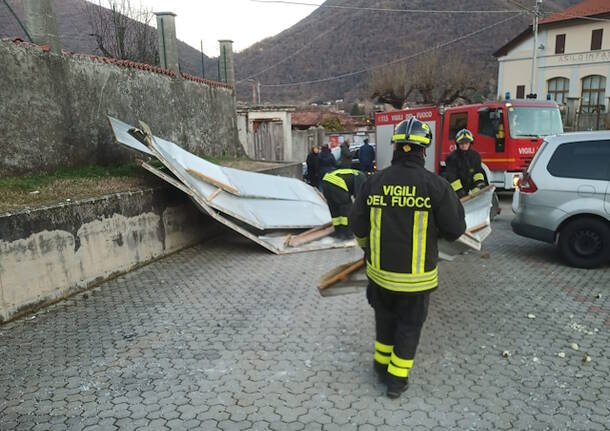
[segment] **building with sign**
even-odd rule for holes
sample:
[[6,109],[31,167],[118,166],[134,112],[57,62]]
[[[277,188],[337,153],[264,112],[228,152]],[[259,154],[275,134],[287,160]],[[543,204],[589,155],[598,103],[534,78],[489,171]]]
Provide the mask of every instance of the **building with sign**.
[[576,112],[583,113],[608,112],[610,92],[610,0],[587,0],[572,7],[541,19],[539,24],[535,78],[532,86],[532,73],[534,38],[531,26],[493,54],[499,61],[498,80],[498,97],[502,98],[507,97],[521,99],[532,93],[539,99],[547,99],[554,100]]

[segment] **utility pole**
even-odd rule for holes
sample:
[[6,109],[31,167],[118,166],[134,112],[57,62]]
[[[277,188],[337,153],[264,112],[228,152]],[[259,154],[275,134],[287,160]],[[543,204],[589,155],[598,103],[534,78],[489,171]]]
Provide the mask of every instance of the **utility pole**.
[[541,10],[542,0],[535,0],[535,4],[533,22],[533,31],[534,35],[533,44],[533,53],[531,73],[530,90],[529,98],[534,98],[536,82],[537,60],[538,38],[538,26],[539,18],[541,14]]
[[201,56],[202,74],[202,78],[206,79],[205,78],[205,70],[204,61],[203,44],[203,40],[201,40]]
[[262,104],[261,103],[261,86],[260,81],[257,81],[257,89],[258,101],[258,105]]

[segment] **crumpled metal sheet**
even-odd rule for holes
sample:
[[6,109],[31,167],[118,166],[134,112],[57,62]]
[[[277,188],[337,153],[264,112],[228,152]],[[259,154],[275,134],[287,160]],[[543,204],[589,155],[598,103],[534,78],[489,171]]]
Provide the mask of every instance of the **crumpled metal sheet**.
[[[153,136],[150,150],[128,132],[133,127],[116,119],[108,117],[118,142],[131,148],[156,157],[186,186],[203,199],[207,205],[219,211],[259,230],[278,229],[293,229],[310,228],[330,223],[331,219],[327,204],[312,187],[296,179],[242,171],[235,169],[224,168],[197,157],[173,143]],[[217,183],[212,184],[195,175],[193,171],[199,172]],[[237,195],[218,185],[219,183],[237,189]]]
[[[235,189],[232,193],[244,197],[271,199],[303,201],[326,205],[316,190],[304,182],[294,178],[282,177],[261,173],[251,172],[217,165],[194,155],[172,142],[154,136],[153,145],[157,151],[162,151],[168,162],[173,162],[180,165],[184,169],[191,169],[201,173],[214,180]],[[109,116],[109,120],[117,141],[121,144],[155,157],[151,150],[132,136],[128,131],[134,127],[128,124]]]

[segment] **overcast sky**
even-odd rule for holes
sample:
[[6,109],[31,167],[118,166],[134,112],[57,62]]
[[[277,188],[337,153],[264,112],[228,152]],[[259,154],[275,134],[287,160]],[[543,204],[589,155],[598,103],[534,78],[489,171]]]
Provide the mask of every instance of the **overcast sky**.
[[[144,7],[151,8],[154,12],[165,11],[170,11],[176,14],[177,38],[200,50],[200,41],[203,40],[203,50],[206,55],[214,57],[219,54],[218,39],[230,39],[234,41],[234,51],[240,51],[265,38],[275,35],[296,23],[314,11],[316,6],[309,6],[278,4],[265,4],[254,2],[250,0],[132,0],[132,5],[137,5],[139,1]],[[321,4],[324,0],[306,0],[307,3]]]

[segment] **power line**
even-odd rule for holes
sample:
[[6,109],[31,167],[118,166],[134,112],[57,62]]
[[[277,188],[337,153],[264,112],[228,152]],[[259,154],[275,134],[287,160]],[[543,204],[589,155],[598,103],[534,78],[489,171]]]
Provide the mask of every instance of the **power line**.
[[357,10],[383,12],[419,13],[438,14],[463,14],[506,13],[512,13],[519,12],[516,10],[444,10],[422,9],[399,9],[391,8],[369,7],[348,6],[342,5],[336,5],[316,4],[296,1],[282,0],[250,0],[251,2],[267,4],[278,4],[293,5],[310,6],[318,8],[329,8],[340,9]]
[[238,80],[235,84],[239,84],[262,74],[274,68],[297,55],[309,46],[318,39],[324,36],[332,31],[336,31],[334,27],[331,27],[330,29],[317,35],[317,36],[304,45],[293,53],[274,64],[260,71],[245,78]]
[[524,15],[524,13],[520,12],[513,16],[487,26],[475,31],[437,45],[432,48],[428,49],[384,63],[373,66],[356,71],[346,73],[330,77],[313,80],[289,83],[271,84],[261,84],[261,86],[268,87],[284,87],[300,85],[306,85],[332,81],[342,79],[348,77],[358,75],[370,71],[382,68],[390,65],[397,64],[424,54],[450,45],[468,38],[488,30],[492,28]]

